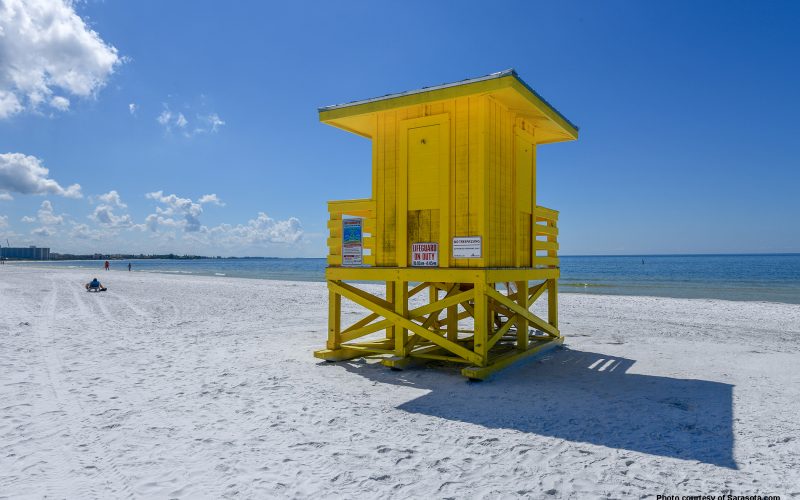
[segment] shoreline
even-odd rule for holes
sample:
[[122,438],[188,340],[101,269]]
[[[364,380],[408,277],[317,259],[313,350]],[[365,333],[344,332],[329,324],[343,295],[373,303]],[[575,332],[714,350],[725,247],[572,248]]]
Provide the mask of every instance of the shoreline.
[[[565,294],[573,294],[630,297],[670,298],[696,300],[722,300],[740,303],[745,302],[800,305],[800,287],[782,286],[776,287],[767,285],[768,281],[747,284],[751,286],[724,286],[717,282],[684,282],[680,281],[654,284],[635,282],[613,283],[576,283],[562,277],[560,281],[560,293]],[[250,276],[242,274],[207,271],[190,271],[152,268],[150,269],[133,269],[133,273],[161,274],[181,276],[201,276],[219,278],[235,278],[251,280],[282,281],[294,281],[306,283],[325,283],[324,276],[318,276],[314,273],[304,274],[300,272],[285,271],[277,272],[270,276]],[[89,271],[93,270],[105,272],[102,268],[102,261],[46,261],[54,263],[46,264],[41,261],[23,262],[6,262],[7,265],[44,270],[55,269]],[[61,262],[97,262],[97,266],[62,265]],[[126,269],[118,269],[112,264],[111,271],[129,272]],[[138,262],[135,260],[120,260],[119,262]],[[155,259],[146,259],[139,262],[158,261]],[[194,260],[189,262],[201,263],[201,261]],[[768,295],[761,299],[759,295]],[[294,259],[282,259],[288,261]]]

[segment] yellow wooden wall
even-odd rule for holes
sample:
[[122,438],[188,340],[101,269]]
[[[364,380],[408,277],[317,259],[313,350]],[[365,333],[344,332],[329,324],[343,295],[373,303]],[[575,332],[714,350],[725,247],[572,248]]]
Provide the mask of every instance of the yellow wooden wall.
[[[483,236],[483,259],[452,259],[450,267],[512,267],[520,258],[530,266],[530,242],[519,241],[522,250],[515,250],[517,232],[530,241],[530,230],[524,231],[526,216],[517,210],[518,187],[515,182],[515,130],[523,130],[533,135],[533,128],[500,103],[487,96],[469,96],[436,103],[419,105],[377,113],[376,134],[373,138],[373,197],[376,201],[377,236],[376,253],[376,266],[397,266],[396,236],[400,150],[400,125],[403,120],[445,114],[449,117],[450,199],[450,239],[440,242],[440,253],[449,252],[452,236]],[[439,210],[410,210],[408,216],[408,241],[437,241],[439,232]],[[535,167],[532,172],[531,185],[535,187]],[[530,198],[535,206],[535,192]]]

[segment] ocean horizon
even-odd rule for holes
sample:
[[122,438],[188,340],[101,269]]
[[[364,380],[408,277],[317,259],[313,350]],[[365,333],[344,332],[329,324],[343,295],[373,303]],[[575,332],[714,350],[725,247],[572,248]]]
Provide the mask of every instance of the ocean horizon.
[[[581,293],[611,295],[630,295],[774,302],[800,304],[800,253],[776,253],[772,254],[662,254],[636,255],[583,255],[561,256],[561,269],[560,290],[564,293]],[[326,258],[245,257],[241,258],[208,258],[192,260],[174,259],[123,259],[110,261],[112,271],[127,271],[127,264],[131,262],[133,273],[158,273],[296,281],[325,281]],[[101,271],[104,259],[92,260],[15,262],[11,264]]]

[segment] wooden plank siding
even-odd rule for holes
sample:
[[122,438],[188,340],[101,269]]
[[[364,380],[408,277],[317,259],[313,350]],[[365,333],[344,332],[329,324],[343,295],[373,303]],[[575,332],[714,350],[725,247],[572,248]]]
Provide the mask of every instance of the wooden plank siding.
[[486,235],[488,252],[486,265],[490,267],[511,267],[515,265],[516,229],[515,213],[516,209],[516,188],[514,172],[515,148],[513,129],[515,116],[504,105],[489,97],[488,102],[489,109],[487,127],[489,148],[487,158],[487,182],[488,186],[487,209],[488,224],[486,230]]
[[[449,235],[445,242],[440,240],[441,214],[439,209],[422,207],[408,209],[408,243],[422,241],[440,241],[440,262],[443,252],[451,253],[451,238],[455,236],[481,236],[483,241],[483,256],[479,259],[459,259],[450,261],[450,267],[529,267],[532,256],[532,232],[535,191],[530,196],[532,206],[527,210],[519,208],[516,172],[516,131],[521,130],[531,138],[535,132],[532,124],[520,118],[499,101],[483,95],[471,95],[445,101],[411,106],[377,113],[373,150],[377,228],[375,257],[377,266],[397,266],[399,252],[409,249],[396,249],[401,166],[401,133],[409,133],[402,127],[403,121],[426,117],[446,116],[449,129],[449,144],[439,146],[449,148],[449,179],[439,179],[449,183]],[[534,152],[531,186],[535,190],[535,156]]]

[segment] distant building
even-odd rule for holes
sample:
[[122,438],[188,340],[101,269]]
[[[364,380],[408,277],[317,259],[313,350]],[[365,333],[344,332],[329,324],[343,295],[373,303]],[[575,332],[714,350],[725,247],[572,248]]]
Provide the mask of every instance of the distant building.
[[0,258],[7,259],[32,260],[50,260],[50,248],[41,248],[33,246],[24,248],[4,247],[0,248]]

